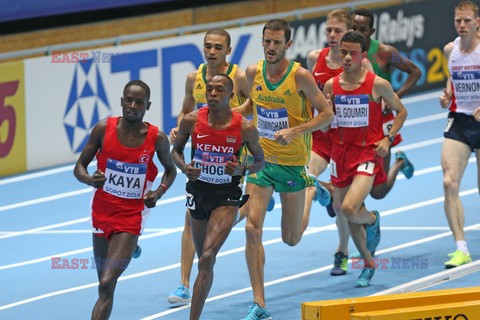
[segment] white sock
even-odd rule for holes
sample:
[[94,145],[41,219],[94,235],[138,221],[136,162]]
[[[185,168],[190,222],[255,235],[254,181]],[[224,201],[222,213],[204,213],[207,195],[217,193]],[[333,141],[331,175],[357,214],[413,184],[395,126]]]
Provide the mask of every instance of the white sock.
[[456,241],[457,250],[458,250],[466,254],[468,254],[469,253],[466,241],[464,240],[458,240],[460,241]]

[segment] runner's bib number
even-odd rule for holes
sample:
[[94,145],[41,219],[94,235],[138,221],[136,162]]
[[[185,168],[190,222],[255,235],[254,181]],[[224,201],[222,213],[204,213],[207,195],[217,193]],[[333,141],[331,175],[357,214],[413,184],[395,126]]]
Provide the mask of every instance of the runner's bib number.
[[108,158],[105,172],[106,180],[103,189],[105,192],[124,199],[142,199],[145,184],[147,165],[145,164],[131,164]]
[[456,71],[452,73],[452,79],[453,85],[455,92],[455,100],[463,105],[467,106],[471,106],[471,110],[460,110],[460,112],[464,112],[470,114],[478,104],[480,100],[480,70],[470,70],[466,71],[462,70],[460,71]]
[[193,160],[195,168],[200,168],[201,172],[198,180],[208,183],[215,184],[223,184],[232,182],[232,177],[225,173],[225,167],[226,163],[232,159],[232,154],[221,153],[207,152],[200,150],[195,150],[194,156]]
[[267,109],[261,106],[257,106],[257,117],[258,115],[257,128],[259,133],[259,137],[261,137],[272,140],[275,140],[274,135],[277,131],[289,128],[288,115],[286,108],[274,109]]
[[352,128],[365,127],[369,125],[369,100],[368,95],[335,95],[336,117],[336,127]]

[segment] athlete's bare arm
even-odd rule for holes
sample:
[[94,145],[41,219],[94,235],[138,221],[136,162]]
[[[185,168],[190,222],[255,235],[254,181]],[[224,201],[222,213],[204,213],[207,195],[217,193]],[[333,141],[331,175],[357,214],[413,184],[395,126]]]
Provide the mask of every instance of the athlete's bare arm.
[[[386,53],[385,57],[387,58],[387,68],[392,67],[396,68],[408,74],[408,76],[405,82],[401,88],[396,92],[399,98],[403,97],[416,83],[421,76],[421,71],[412,61],[405,57],[402,57],[398,51],[398,50],[391,46],[383,44],[381,44],[379,48],[379,52],[384,52]],[[380,60],[383,55],[380,55]]]
[[[145,194],[144,199],[145,206],[149,208],[155,207],[157,201],[164,195],[166,191],[173,183],[175,179],[176,175],[176,168],[170,153],[170,145],[167,136],[163,132],[159,131],[157,137],[155,145],[155,150],[159,161],[164,168],[164,173],[161,180],[161,183],[158,188],[154,191],[150,190]],[[165,188],[162,186],[164,184]]]
[[[449,108],[452,97],[452,93],[451,80],[449,76],[447,79],[446,86],[443,90],[443,92],[439,99],[440,99],[440,104],[442,108]],[[453,49],[453,42],[450,42],[443,47],[444,54],[448,62],[451,53]]]
[[244,71],[239,68],[237,68],[236,73],[234,77],[235,83],[235,87],[234,89],[237,95],[237,96],[247,98],[250,96],[250,85],[249,85],[245,71]]
[[[407,116],[407,111],[397,94],[393,90],[389,82],[379,76],[375,76],[374,85],[372,91],[373,100],[378,101],[382,99],[388,104],[390,108],[396,112],[396,116],[389,132],[390,135],[395,136],[399,132],[405,121]],[[377,148],[376,150],[379,155],[383,157],[387,155],[389,151],[390,145],[389,137],[385,137],[378,142],[377,143]]]
[[306,64],[307,62],[307,69],[312,73],[315,67],[321,50],[320,49],[316,49],[311,51],[307,54]]
[[186,164],[184,156],[184,149],[187,142],[190,136],[193,132],[195,127],[198,115],[198,111],[194,111],[185,115],[180,123],[178,130],[177,136],[175,140],[171,154],[172,154],[173,160],[177,167],[186,175],[189,180],[194,181],[197,179],[201,172],[201,168],[194,168],[192,163]]
[[[248,95],[246,100],[242,105],[232,110],[240,113],[244,116],[251,116],[253,113],[253,102],[251,99],[249,93]],[[250,92],[251,88],[252,88],[255,76],[257,64],[252,64],[247,67],[247,68],[245,73],[247,82],[246,84],[248,93]]]
[[173,128],[170,132],[170,139],[171,143],[174,143],[178,130],[178,126],[185,115],[193,111],[195,107],[195,100],[193,96],[193,87],[195,82],[196,76],[196,71],[195,71],[188,74],[185,85],[185,94],[182,105],[182,109],[177,118],[177,127]]
[[107,120],[105,119],[97,123],[92,130],[90,134],[89,139],[87,143],[83,149],[75,166],[74,170],[74,174],[77,179],[81,182],[94,187],[95,188],[102,188],[106,180],[104,173],[100,170],[96,170],[92,176],[89,175],[87,168],[90,163],[101,148],[106,129]]
[[228,161],[225,167],[225,172],[231,176],[238,175],[243,175],[247,171],[250,173],[254,173],[258,172],[263,168],[264,164],[264,154],[262,149],[259,143],[259,137],[257,129],[250,123],[247,119],[243,118],[242,123],[242,127],[241,129],[243,142],[246,143],[247,148],[252,157],[252,163],[247,167],[240,164],[236,158],[232,161]]
[[243,119],[242,124],[242,136],[249,152],[252,156],[253,162],[248,166],[247,170],[251,173],[255,173],[261,171],[264,165],[264,155],[263,150],[259,143],[259,136],[257,128],[253,125],[247,119]]

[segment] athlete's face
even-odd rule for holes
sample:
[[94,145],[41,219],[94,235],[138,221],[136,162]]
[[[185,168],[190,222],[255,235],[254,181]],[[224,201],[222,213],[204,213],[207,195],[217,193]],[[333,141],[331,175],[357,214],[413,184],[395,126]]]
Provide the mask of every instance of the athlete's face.
[[364,36],[367,41],[370,40],[371,35],[374,33],[375,29],[370,27],[370,18],[365,16],[355,14],[353,17],[353,30],[359,32]]
[[209,34],[205,36],[203,49],[204,55],[206,61],[209,66],[217,66],[226,62],[226,56],[230,54],[232,48],[227,45],[227,39],[225,36],[212,34]]
[[278,62],[284,58],[286,50],[291,46],[293,40],[286,41],[285,34],[283,30],[270,30],[266,29],[263,36],[262,41],[262,45],[264,49],[265,60],[270,64],[274,64]]
[[209,108],[219,108],[224,107],[229,108],[230,99],[233,97],[233,89],[226,78],[222,76],[215,76],[207,83],[206,90],[206,97]]
[[147,92],[141,87],[136,85],[132,85],[127,87],[121,99],[121,104],[123,112],[123,118],[128,122],[132,123],[142,121],[145,113],[150,107],[150,103],[148,100]]
[[331,18],[327,20],[326,25],[325,31],[327,38],[328,44],[330,48],[339,48],[340,42],[342,38],[345,34],[347,32],[347,28],[346,23],[339,20],[335,18]]
[[479,24],[479,18],[475,18],[473,11],[469,10],[455,10],[455,14],[454,19],[455,27],[458,34],[461,37],[476,35]]
[[359,70],[362,66],[362,59],[363,55],[360,43],[342,42],[340,46],[341,51],[343,58],[343,67],[345,72],[355,72]]

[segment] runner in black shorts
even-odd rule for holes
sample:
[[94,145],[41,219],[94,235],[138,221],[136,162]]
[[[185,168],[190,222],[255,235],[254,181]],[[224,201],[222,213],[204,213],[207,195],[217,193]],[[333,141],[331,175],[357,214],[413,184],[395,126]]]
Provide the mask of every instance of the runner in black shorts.
[[[226,74],[217,74],[206,85],[206,95],[208,108],[202,108],[185,115],[180,124],[172,152],[173,159],[176,164],[189,179],[186,189],[187,201],[187,206],[191,214],[190,221],[195,248],[199,258],[198,267],[199,272],[194,284],[190,315],[190,320],[199,319],[213,281],[213,268],[218,252],[228,236],[235,223],[238,209],[246,199],[239,186],[241,177],[247,172],[255,173],[261,170],[264,164],[264,158],[263,151],[258,141],[259,137],[257,129],[253,126],[239,113],[231,111],[228,101],[232,98],[233,82]],[[240,156],[240,151],[245,144],[252,157],[252,162],[248,167],[237,163]],[[188,165],[184,158],[184,148],[190,136],[192,137],[192,160]]]

